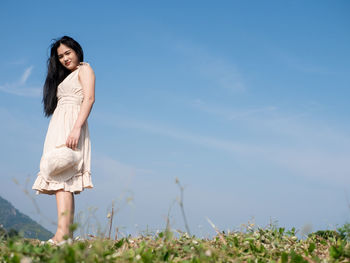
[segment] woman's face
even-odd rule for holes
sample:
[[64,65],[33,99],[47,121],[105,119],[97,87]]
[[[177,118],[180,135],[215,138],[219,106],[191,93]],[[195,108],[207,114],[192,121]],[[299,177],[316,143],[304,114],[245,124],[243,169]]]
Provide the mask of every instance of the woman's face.
[[77,56],[75,51],[67,46],[61,43],[59,47],[57,48],[57,52],[58,58],[61,64],[66,68],[71,71],[74,71],[77,67],[79,64],[79,60]]

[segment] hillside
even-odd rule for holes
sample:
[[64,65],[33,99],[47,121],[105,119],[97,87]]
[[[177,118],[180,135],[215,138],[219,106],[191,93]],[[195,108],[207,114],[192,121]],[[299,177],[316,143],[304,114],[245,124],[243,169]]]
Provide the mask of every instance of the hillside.
[[22,213],[18,210],[8,201],[0,196],[0,225],[8,231],[11,229],[17,230],[23,237],[28,238],[33,238],[41,240],[46,240],[53,236],[53,233],[52,233],[46,229],[26,215]]

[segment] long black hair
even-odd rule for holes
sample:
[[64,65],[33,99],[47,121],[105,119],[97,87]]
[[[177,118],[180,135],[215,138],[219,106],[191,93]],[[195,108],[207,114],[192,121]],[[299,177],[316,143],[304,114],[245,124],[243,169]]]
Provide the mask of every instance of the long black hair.
[[57,49],[61,44],[63,44],[74,50],[76,52],[79,62],[83,62],[83,51],[79,43],[72,38],[68,36],[64,36],[58,39],[54,39],[54,43],[51,44],[51,49],[50,56],[47,61],[47,75],[43,89],[43,97],[42,101],[44,105],[44,113],[47,118],[52,115],[57,105],[57,86],[72,72],[65,68],[60,62],[58,58]]

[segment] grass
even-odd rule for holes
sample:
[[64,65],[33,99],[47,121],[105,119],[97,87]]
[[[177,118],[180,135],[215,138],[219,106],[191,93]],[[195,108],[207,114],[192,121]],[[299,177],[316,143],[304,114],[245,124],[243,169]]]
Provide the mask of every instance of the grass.
[[[198,238],[190,233],[190,229],[186,219],[183,198],[183,187],[177,178],[176,180],[182,194],[178,201],[184,221],[186,233],[179,230],[173,231],[170,227],[169,220],[170,208],[168,214],[166,227],[162,232],[141,234],[137,237],[127,236],[120,238],[116,235],[111,240],[111,233],[113,217],[120,207],[115,208],[113,203],[111,212],[108,213],[109,225],[105,231],[96,236],[88,235],[90,239],[78,240],[60,247],[47,244],[41,244],[41,240],[24,238],[19,235],[13,235],[0,234],[0,262],[17,262],[21,263],[38,262],[144,262],[274,262],[282,263],[293,262],[350,262],[350,222],[335,230],[319,230],[302,239],[297,238],[295,228],[288,230],[275,224],[269,224],[266,228],[258,227],[251,223],[244,225],[240,231],[225,232],[218,229],[211,220],[207,219],[217,235],[212,238]],[[71,231],[77,230],[79,223],[74,223],[71,227]]]
[[319,231],[311,234],[303,240],[296,237],[294,228],[287,231],[283,228],[274,226],[263,228],[255,227],[250,223],[245,231],[226,233],[222,232],[211,239],[201,239],[189,235],[185,232],[180,233],[180,236],[175,238],[173,232],[167,230],[153,235],[142,235],[138,237],[125,237],[118,240],[114,240],[107,238],[96,238],[74,242],[60,247],[45,244],[41,245],[39,240],[21,238],[17,236],[0,240],[0,262],[7,262],[350,262],[350,242],[338,232],[330,231]]

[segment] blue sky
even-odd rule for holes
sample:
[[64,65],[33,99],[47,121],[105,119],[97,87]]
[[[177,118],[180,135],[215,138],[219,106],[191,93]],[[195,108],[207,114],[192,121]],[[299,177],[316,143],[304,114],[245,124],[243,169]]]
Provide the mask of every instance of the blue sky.
[[350,212],[347,201],[350,197],[350,128],[348,120],[349,113],[350,53],[349,17],[350,5],[347,1],[75,1],[34,1],[1,1],[0,40],[0,120],[3,124],[1,130],[0,172],[2,177],[0,193],[18,208],[54,232],[56,227],[37,213],[31,199],[14,183],[13,178],[29,191],[44,215],[52,221],[56,220],[56,202],[54,196],[35,196],[31,188],[37,173],[49,120],[43,116],[41,97],[51,39],[66,35],[75,38],[83,47],[86,61],[93,67],[96,75],[96,100],[88,120],[92,146],[92,178],[95,188],[86,190],[76,197],[76,215],[80,211],[85,215],[95,207],[96,220],[103,226],[107,223],[107,212],[114,199],[119,210],[114,224],[125,234],[136,234],[146,230],[156,231],[165,228],[165,218],[170,207],[171,225],[172,229],[185,229],[178,204],[172,204],[180,195],[175,177],[185,186],[184,203],[191,231],[199,237],[216,234],[205,218],[210,218],[220,230],[235,229],[251,221],[262,227],[275,220],[279,226],[296,227],[301,232],[309,225],[313,231],[333,228],[350,220]]

